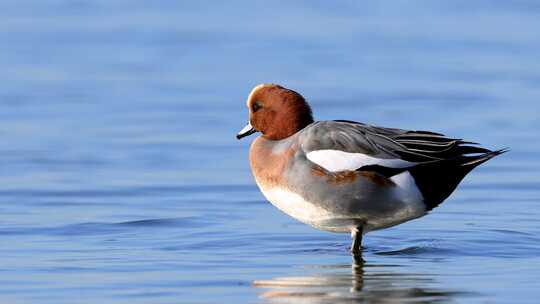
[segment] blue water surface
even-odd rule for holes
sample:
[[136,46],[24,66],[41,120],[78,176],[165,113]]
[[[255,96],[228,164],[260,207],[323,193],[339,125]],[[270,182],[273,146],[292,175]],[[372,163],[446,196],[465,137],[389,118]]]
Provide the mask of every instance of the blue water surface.
[[[540,114],[540,4],[536,1],[225,1],[32,1],[0,1],[0,302],[7,303],[397,303],[407,301],[413,303],[465,302],[470,303],[536,303],[540,294]],[[424,218],[366,236],[363,260],[353,260],[348,252],[349,235],[317,231],[286,216],[266,202],[252,179],[247,158],[251,138],[238,142],[234,136],[247,120],[245,100],[252,87],[261,82],[276,82],[301,92],[312,104],[316,119],[347,119],[391,127],[426,129],[482,143],[489,148],[511,147],[511,151],[476,169],[447,201]]]

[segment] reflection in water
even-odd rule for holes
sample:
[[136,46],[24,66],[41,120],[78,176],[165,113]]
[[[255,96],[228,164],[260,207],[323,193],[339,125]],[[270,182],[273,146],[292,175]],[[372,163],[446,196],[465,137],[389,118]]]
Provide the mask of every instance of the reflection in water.
[[400,273],[392,270],[401,266],[391,265],[371,265],[360,258],[353,258],[353,264],[344,264],[321,266],[316,266],[317,272],[305,276],[285,277],[280,277],[269,280],[254,281],[254,287],[268,289],[259,295],[268,302],[273,303],[358,303],[362,302],[387,303],[413,302],[430,303],[446,302],[451,301],[453,297],[459,294],[463,296],[464,292],[440,289],[431,287],[435,283],[434,278],[427,274],[407,273]]

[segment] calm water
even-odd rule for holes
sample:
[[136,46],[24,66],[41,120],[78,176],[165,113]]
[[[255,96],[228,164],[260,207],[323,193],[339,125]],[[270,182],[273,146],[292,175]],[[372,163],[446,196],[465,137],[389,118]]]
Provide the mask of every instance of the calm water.
[[[34,1],[0,1],[0,302],[5,303],[250,303],[461,302],[536,302],[540,293],[540,36],[540,5],[535,1],[390,1],[368,4],[346,1],[330,4],[324,1],[191,3],[115,1]],[[316,231],[289,218],[266,202],[252,180],[247,160],[249,140],[239,142],[233,137],[246,121],[245,98],[254,84],[275,81],[302,92],[312,103],[317,119],[349,119],[387,126],[437,131],[483,143],[488,148],[510,147],[512,151],[487,163],[468,176],[454,195],[428,216],[388,230],[367,234],[363,261],[353,261],[348,252],[349,236]]]

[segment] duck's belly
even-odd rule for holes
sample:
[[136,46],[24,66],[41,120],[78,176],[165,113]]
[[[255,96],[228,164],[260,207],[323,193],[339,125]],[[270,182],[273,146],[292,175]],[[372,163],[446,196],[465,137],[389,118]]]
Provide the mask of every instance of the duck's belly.
[[335,215],[325,209],[318,206],[306,200],[298,194],[282,188],[275,187],[270,189],[261,189],[262,193],[272,204],[283,212],[296,219],[302,222],[313,226],[317,228],[325,230],[324,228],[317,225],[318,222],[324,221],[335,217]]
[[[330,210],[307,200],[302,196],[285,188],[277,187],[264,189],[261,187],[262,193],[272,204],[283,212],[296,219],[304,223],[312,226],[318,229],[334,232],[349,232],[362,225],[364,233],[370,231],[390,227],[421,216],[425,215],[425,208],[421,202],[400,202],[396,208],[390,212],[379,213],[369,209],[363,210],[348,211],[339,207],[339,202],[334,202],[335,207]],[[371,204],[384,204],[384,202],[371,202]],[[363,202],[358,202],[359,205],[370,205]]]

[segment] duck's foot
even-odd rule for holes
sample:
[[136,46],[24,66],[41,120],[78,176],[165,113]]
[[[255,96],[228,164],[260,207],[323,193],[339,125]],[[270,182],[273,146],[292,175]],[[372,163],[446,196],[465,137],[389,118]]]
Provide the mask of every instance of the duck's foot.
[[362,244],[362,226],[357,227],[351,231],[352,243],[351,248],[351,252],[353,255],[357,255],[361,254]]

